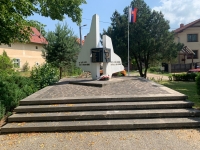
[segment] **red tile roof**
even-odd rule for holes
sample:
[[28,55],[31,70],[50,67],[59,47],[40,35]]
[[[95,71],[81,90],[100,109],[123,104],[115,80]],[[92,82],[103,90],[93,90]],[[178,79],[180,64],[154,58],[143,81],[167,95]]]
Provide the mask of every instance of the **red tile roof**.
[[[80,40],[81,39],[77,38],[77,41],[80,45]],[[84,45],[85,40],[82,40],[82,45]]]
[[200,22],[200,19],[196,20],[192,22],[181,27],[173,31],[176,33],[177,33],[181,32],[189,27],[190,27],[195,24],[199,22]]
[[37,29],[33,27],[31,27],[31,28],[33,32],[31,36],[30,42],[34,43],[43,44],[48,44],[47,40],[43,37]]

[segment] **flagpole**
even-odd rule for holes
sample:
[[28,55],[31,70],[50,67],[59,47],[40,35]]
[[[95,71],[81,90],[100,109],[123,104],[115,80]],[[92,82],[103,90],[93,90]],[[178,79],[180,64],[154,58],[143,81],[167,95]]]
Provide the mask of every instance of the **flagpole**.
[[129,68],[130,70],[129,65],[129,16],[130,18],[129,14],[130,16],[129,10],[130,8],[128,6],[128,76],[130,76],[130,72]]

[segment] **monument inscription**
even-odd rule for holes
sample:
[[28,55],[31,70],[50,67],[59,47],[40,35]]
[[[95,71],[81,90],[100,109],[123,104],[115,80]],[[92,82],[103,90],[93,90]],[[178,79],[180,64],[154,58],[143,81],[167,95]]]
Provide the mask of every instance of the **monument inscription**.
[[103,48],[95,48],[91,49],[92,56],[91,61],[93,63],[98,63],[103,62]]

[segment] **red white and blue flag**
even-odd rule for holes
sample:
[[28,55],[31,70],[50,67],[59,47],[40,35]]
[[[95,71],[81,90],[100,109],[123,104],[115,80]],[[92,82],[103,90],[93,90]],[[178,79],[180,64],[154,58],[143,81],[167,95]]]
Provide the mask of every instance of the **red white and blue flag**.
[[139,9],[135,8],[129,8],[129,22],[131,22],[135,23],[136,22],[137,10]]

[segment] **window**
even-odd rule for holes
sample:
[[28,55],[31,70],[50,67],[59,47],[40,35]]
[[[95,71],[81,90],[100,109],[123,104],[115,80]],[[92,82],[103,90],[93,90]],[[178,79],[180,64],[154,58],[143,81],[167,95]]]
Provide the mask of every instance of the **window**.
[[187,41],[190,42],[198,42],[198,34],[188,34],[187,37]]
[[[196,54],[194,56],[193,54],[193,59],[198,59],[198,50],[194,50],[192,51]],[[187,55],[187,59],[192,59],[192,55]]]
[[38,49],[38,46],[36,46],[36,49]]
[[8,44],[8,47],[11,47],[11,44]]
[[14,68],[20,68],[20,59],[13,59]]

